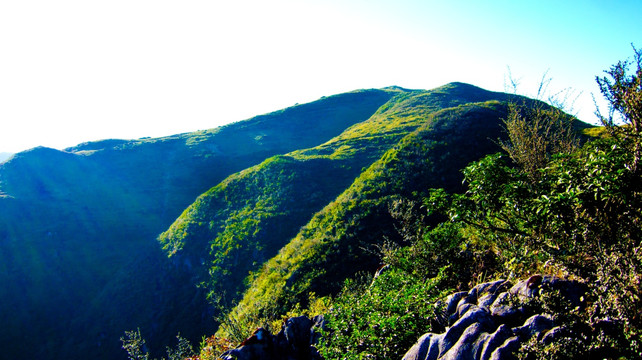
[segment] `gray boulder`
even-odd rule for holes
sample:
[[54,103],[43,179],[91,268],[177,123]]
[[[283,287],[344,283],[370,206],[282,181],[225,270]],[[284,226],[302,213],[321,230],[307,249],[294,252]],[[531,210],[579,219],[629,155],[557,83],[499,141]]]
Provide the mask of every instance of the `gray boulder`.
[[281,330],[278,334],[274,335],[262,328],[257,329],[254,334],[243,342],[240,347],[228,351],[222,354],[221,358],[225,360],[318,360],[322,359],[320,355],[314,346],[319,337],[318,329],[322,328],[325,324],[323,317],[319,316],[310,319],[304,316],[287,319],[284,323]]
[[513,285],[504,280],[500,280],[477,285],[468,292],[458,292],[445,299],[445,315],[450,326],[441,334],[428,333],[421,336],[405,355],[403,360],[499,360],[516,359],[516,353],[521,344],[536,336],[538,340],[552,341],[559,330],[550,314],[530,314],[527,306],[522,306],[522,302],[548,291],[557,291],[571,307],[582,306],[582,297],[586,291],[586,286],[580,283],[549,276],[536,275]]

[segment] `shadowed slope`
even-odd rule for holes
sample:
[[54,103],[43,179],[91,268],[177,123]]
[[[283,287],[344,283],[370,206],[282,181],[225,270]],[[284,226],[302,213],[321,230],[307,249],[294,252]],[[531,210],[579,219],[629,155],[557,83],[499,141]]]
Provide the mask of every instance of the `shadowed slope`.
[[[367,118],[398,91],[364,90],[329,97],[215,129],[154,139],[110,140],[83,144],[61,151],[39,148],[18,154],[0,166],[0,311],[0,321],[6,331],[0,342],[4,355],[13,358],[74,359],[91,353],[94,358],[124,358],[118,339],[124,331],[140,327],[148,330],[148,340],[153,350],[170,341],[179,330],[185,336],[197,336],[213,326],[204,300],[189,278],[162,256],[154,239],[200,194],[232,173],[259,163],[269,156],[320,144],[339,134],[346,128]],[[193,313],[194,317],[175,322],[176,314],[185,310]]]

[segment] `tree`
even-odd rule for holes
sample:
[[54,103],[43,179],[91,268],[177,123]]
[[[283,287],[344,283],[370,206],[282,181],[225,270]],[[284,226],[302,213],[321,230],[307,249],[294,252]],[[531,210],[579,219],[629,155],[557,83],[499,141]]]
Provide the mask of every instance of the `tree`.
[[562,153],[570,153],[579,146],[579,140],[573,125],[573,118],[557,108],[540,103],[534,106],[519,105],[515,103],[510,103],[508,117],[504,122],[509,141],[500,141],[501,148],[506,151],[513,161],[526,172],[531,181],[535,182],[539,180],[540,176],[539,170],[545,166],[553,154]]
[[[515,101],[511,101],[508,106],[508,116],[504,121],[504,127],[509,140],[498,140],[499,144],[517,166],[525,171],[532,183],[539,181],[540,175],[539,169],[543,168],[555,153],[569,153],[577,149],[580,143],[574,124],[575,118],[567,113],[572,113],[574,104],[579,96],[571,87],[552,93],[549,88],[552,79],[546,70],[539,82],[536,94],[532,95],[535,100],[523,100],[521,104]],[[508,67],[508,79],[510,84],[506,86],[506,90],[518,95],[519,80],[514,78]]]
[[[597,114],[607,131],[623,146],[630,150],[633,156],[630,166],[633,173],[640,174],[640,163],[642,156],[642,147],[639,140],[642,135],[642,51],[634,48],[634,62],[628,60],[620,61],[605,72],[608,76],[596,77],[601,93],[609,103],[609,112],[607,117],[603,116],[598,109]],[[633,74],[629,74],[629,68],[631,64],[636,64],[636,69]],[[619,114],[619,119],[614,117],[615,112]],[[624,121],[622,125],[618,125],[618,120]]]
[[[555,137],[549,138],[552,122],[536,110],[523,114],[513,109],[506,122],[511,142],[502,144],[518,167],[512,167],[498,155],[489,156],[467,167],[464,173],[468,189],[465,194],[456,196],[452,213],[455,218],[474,228],[480,234],[476,238],[487,242],[497,253],[507,270],[521,275],[532,270],[572,275],[590,284],[587,295],[589,306],[581,316],[582,336],[577,338],[582,348],[569,347],[562,343],[551,344],[556,352],[540,352],[543,356],[536,358],[551,358],[553,354],[560,356],[570,349],[576,358],[603,358],[609,356],[642,359],[642,210],[641,147],[642,125],[642,51],[635,50],[636,71],[631,75],[628,70],[632,62],[619,62],[606,72],[608,77],[597,78],[601,91],[610,104],[608,117],[599,117],[611,136],[585,144],[583,148],[573,151],[555,150]],[[550,151],[564,153],[552,157]],[[574,324],[563,324],[571,330]]]

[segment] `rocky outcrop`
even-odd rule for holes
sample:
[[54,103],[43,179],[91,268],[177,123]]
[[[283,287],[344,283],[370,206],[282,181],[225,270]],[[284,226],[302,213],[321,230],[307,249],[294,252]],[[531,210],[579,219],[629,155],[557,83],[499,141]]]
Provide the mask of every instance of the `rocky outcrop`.
[[324,328],[325,324],[322,316],[317,316],[311,319],[303,316],[287,319],[284,323],[281,330],[278,334],[274,335],[262,328],[257,329],[252,336],[244,341],[239,348],[230,350],[221,355],[221,359],[230,360],[317,360],[322,359],[315,346],[320,336],[318,330]]
[[[555,293],[569,308],[582,307],[586,286],[581,283],[549,276],[536,275],[513,285],[509,281],[501,280],[479,284],[469,291],[459,292],[451,295],[444,301],[438,303],[437,307],[443,309],[440,317],[445,326],[442,333],[428,333],[421,336],[414,346],[404,355],[403,360],[503,360],[516,359],[516,352],[522,344],[535,336],[544,343],[550,343],[564,334],[564,329],[554,322],[554,314],[538,313],[538,307],[531,304],[532,300],[539,295]],[[227,360],[322,360],[321,356],[315,347],[320,337],[319,329],[325,328],[323,316],[317,316],[311,319],[302,316],[286,320],[278,334],[274,335],[262,328],[255,331],[253,335],[242,343],[240,347],[226,352],[220,357]]]
[[448,325],[442,334],[425,333],[404,356],[403,360],[483,360],[516,359],[515,353],[523,343],[535,336],[545,343],[552,341],[560,331],[551,314],[534,313],[534,309],[526,304],[535,296],[548,292],[554,292],[571,307],[581,306],[586,288],[584,284],[554,277],[535,275],[528,279],[513,285],[507,281],[501,280],[480,284],[469,291],[456,293],[448,297],[445,302],[437,305],[444,309],[443,318]]

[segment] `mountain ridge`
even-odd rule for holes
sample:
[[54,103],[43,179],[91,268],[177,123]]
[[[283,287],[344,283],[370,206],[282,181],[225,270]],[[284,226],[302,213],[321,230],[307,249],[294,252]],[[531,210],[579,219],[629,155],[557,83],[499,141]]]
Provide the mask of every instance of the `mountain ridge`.
[[[274,154],[325,141],[352,123],[364,120],[393,94],[382,90],[363,90],[329,97],[220,128],[154,139],[111,140],[81,144],[63,151],[41,147],[17,154],[11,160],[0,165],[0,225],[0,279],[5,286],[0,291],[0,304],[12,304],[0,313],[0,320],[13,330],[1,341],[6,354],[20,357],[30,348],[33,358],[69,358],[69,354],[94,352],[99,341],[102,347],[96,358],[123,357],[117,339],[124,331],[139,326],[159,329],[155,319],[174,308],[191,307],[195,314],[209,312],[205,299],[192,300],[198,292],[187,279],[169,285],[162,280],[175,270],[171,262],[163,259],[155,239],[195,198],[228,175],[252,165]],[[165,302],[151,309],[130,293],[124,295],[132,315],[128,320],[115,309],[106,309],[101,313],[112,313],[116,317],[101,322],[100,312],[91,311],[93,301],[103,298],[102,305],[109,306],[111,298],[124,296],[118,284],[131,282],[135,275],[128,275],[127,269],[135,269],[139,262],[153,267],[150,292],[177,293],[163,298]],[[188,325],[186,321],[176,330],[155,330],[151,335],[151,346],[158,347],[170,341],[177,331],[194,338],[213,326],[209,317]],[[49,340],[43,346],[38,339],[30,336],[33,328],[41,329]],[[17,303],[14,293],[24,293],[26,301]],[[298,122],[306,124],[304,131],[290,125]],[[275,137],[279,132],[287,135],[280,142]],[[85,319],[83,325],[75,316]]]
[[[305,300],[304,292],[324,290],[331,292],[354,270],[371,270],[375,263],[361,252],[355,237],[363,237],[364,244],[377,245],[376,237],[395,235],[384,232],[364,233],[364,224],[390,225],[387,206],[396,192],[410,198],[430,184],[452,185],[460,182],[459,167],[497,147],[491,140],[501,135],[501,121],[508,101],[535,102],[518,96],[487,91],[468,84],[454,82],[432,90],[410,90],[399,87],[361,90],[327,97],[218,128],[157,138],[129,140],[110,139],[79,144],[61,151],[41,147],[17,154],[0,167],[0,207],[9,211],[0,212],[0,281],[7,285],[0,293],[0,304],[8,304],[11,312],[0,312],[0,320],[13,330],[1,343],[9,355],[25,355],[24,349],[33,349],[33,358],[74,358],[73,354],[94,353],[96,358],[125,358],[117,339],[126,331],[140,327],[155,355],[179,332],[194,341],[215,328],[211,317],[225,315],[208,302],[223,299],[222,306],[232,306],[247,295],[248,289],[267,277],[277,281],[284,292],[275,297],[277,307]],[[279,257],[281,252],[292,252],[291,242],[309,235],[311,242],[321,244],[318,254],[338,266],[329,282],[318,273],[286,268],[282,274],[265,272],[277,262],[290,263],[298,259]],[[332,243],[316,235],[312,224],[331,237],[350,240],[338,246],[360,266],[340,265]],[[306,261],[298,264],[309,269],[327,266],[309,253]],[[28,334],[35,328],[47,335],[43,345]],[[11,296],[24,292],[25,305]],[[254,310],[268,311],[265,302]]]
[[[395,104],[389,107],[384,105],[368,120],[354,125],[337,137],[314,148],[298,150],[286,155],[301,160],[316,158],[332,160],[341,159],[353,159],[358,163],[351,167],[358,171],[374,161],[408,133],[415,130],[431,112],[443,106],[452,106],[475,100],[483,100],[491,98],[507,99],[507,95],[478,90],[470,92],[474,87],[464,84],[449,84],[434,90],[405,92],[390,100]],[[207,216],[197,215],[198,220],[184,219],[197,211],[190,206],[179,218],[160,238],[161,242],[170,255],[175,255],[184,245],[181,239],[190,234],[203,234],[192,236],[198,238],[212,238],[215,243],[232,241],[219,239],[221,233],[226,231],[230,218],[226,216],[214,215],[214,210],[201,210],[207,213],[212,213],[210,217],[225,219],[226,225],[220,228],[207,221]],[[203,251],[191,250],[199,254],[192,257],[189,263],[204,263]],[[452,91],[458,95],[449,100],[443,100],[446,91]],[[234,283],[240,283],[247,269],[241,271],[235,269],[235,273],[241,273]],[[213,261],[218,264],[225,255],[218,254]],[[248,214],[257,213],[258,209],[254,207],[246,210]],[[360,153],[366,153],[369,160],[360,160]],[[209,205],[209,208],[221,208],[227,205],[216,203],[220,205]],[[204,197],[217,187],[199,198],[200,203],[207,201]],[[209,269],[210,273],[218,273],[223,269]],[[413,105],[404,105],[408,98],[412,99]],[[419,104],[427,104],[425,110],[419,110]],[[357,176],[358,172],[353,172],[348,178]],[[298,228],[304,224],[299,222],[293,228]],[[277,243],[285,245],[285,238]],[[404,114],[393,119],[396,113]],[[229,290],[231,289],[214,289],[210,291]],[[233,181],[229,178],[221,184]],[[353,146],[356,142],[361,142],[359,146]],[[204,245],[205,240],[197,240]],[[248,250],[259,244],[249,246]],[[332,198],[325,198],[326,203]],[[320,209],[321,202],[315,209]],[[255,192],[249,191],[251,197]],[[197,223],[202,224],[198,230]],[[229,268],[225,272],[233,271]],[[218,245],[212,244],[212,248]]]

